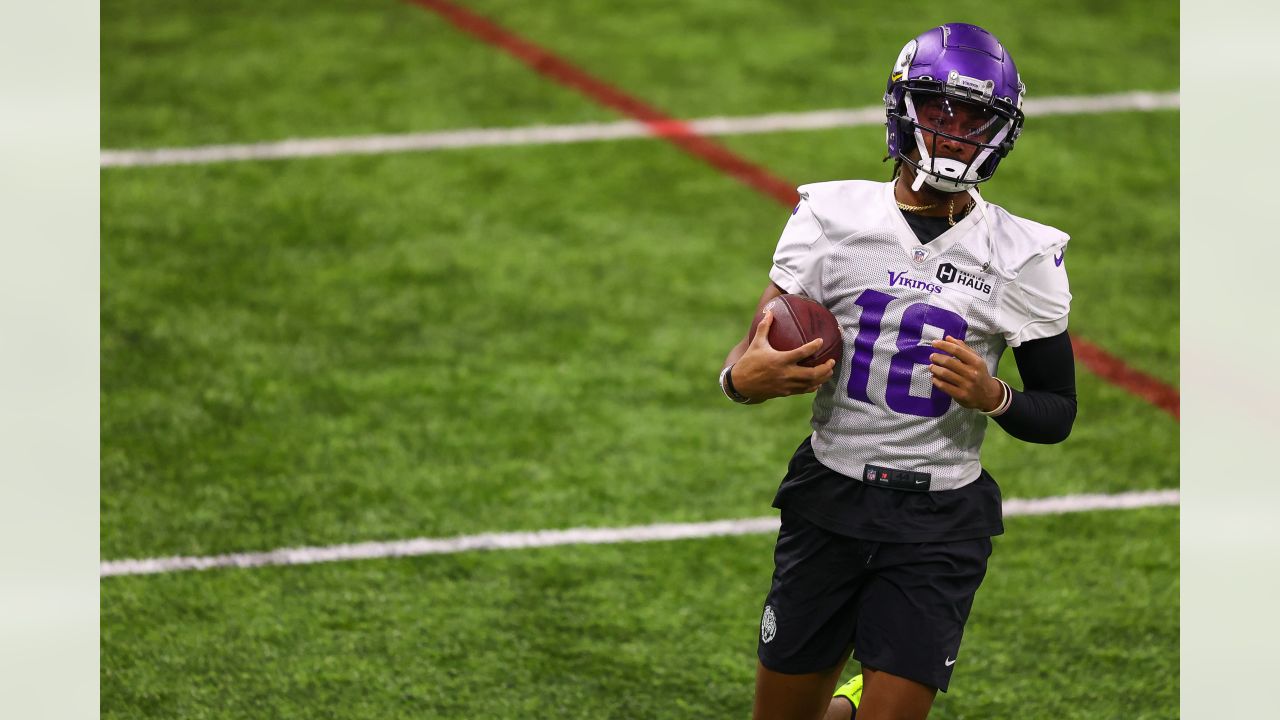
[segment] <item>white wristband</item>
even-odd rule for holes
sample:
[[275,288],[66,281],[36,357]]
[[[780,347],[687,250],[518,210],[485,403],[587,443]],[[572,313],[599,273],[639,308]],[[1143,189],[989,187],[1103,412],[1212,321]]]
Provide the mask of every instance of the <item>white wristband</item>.
[[1002,388],[1002,398],[1000,402],[996,407],[989,411],[979,411],[983,416],[994,417],[1004,414],[1009,408],[1012,402],[1013,392],[1006,382],[999,378],[995,378],[1000,384]]
[[720,388],[725,396],[736,403],[745,404],[750,402],[750,399],[731,389],[728,382],[733,365],[731,364],[723,369],[720,374],[719,379]]

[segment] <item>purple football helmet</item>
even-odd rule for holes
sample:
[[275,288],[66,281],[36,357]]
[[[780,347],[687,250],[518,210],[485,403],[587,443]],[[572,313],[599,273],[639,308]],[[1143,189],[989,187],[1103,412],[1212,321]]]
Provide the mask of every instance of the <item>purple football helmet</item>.
[[[1010,152],[1021,131],[1024,117],[1021,107],[1025,90],[1011,56],[997,38],[980,26],[958,23],[950,23],[928,30],[906,44],[892,70],[885,95],[888,154],[916,168],[915,190],[923,183],[943,192],[962,192],[992,178],[1001,159]],[[938,156],[939,145],[965,148],[961,158]],[[913,149],[919,149],[919,159],[908,157]]]

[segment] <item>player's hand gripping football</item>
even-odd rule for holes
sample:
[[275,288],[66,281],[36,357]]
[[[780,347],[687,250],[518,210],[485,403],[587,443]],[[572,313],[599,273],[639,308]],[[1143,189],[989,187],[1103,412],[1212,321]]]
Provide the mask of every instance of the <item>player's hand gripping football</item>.
[[818,352],[823,342],[821,338],[817,338],[793,350],[779,351],[772,348],[768,341],[769,330],[773,321],[772,310],[766,310],[762,319],[757,326],[754,338],[744,353],[734,364],[732,374],[733,385],[738,392],[757,403],[772,398],[814,392],[832,377],[835,360],[831,360],[812,368],[797,364]]
[[945,339],[932,342],[932,347],[941,352],[931,354],[929,369],[933,376],[932,383],[953,398],[963,407],[987,411],[995,409],[1003,400],[1003,387],[991,375],[984,359],[962,341],[947,334]]

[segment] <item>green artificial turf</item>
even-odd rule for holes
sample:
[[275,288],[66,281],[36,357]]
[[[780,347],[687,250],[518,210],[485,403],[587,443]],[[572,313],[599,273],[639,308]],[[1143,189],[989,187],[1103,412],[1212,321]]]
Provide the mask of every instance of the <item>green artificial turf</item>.
[[458,32],[443,19],[397,0],[223,0],[175,5],[161,0],[107,0],[101,7],[101,141],[104,149],[254,142],[300,137],[394,133],[614,119],[617,115],[560,86],[539,81],[519,62]]
[[729,3],[707,0],[671,3],[630,0],[610,3],[606,13],[593,0],[569,0],[551,5],[510,0],[469,0],[464,4],[567,58],[604,79],[682,118],[879,105],[892,64],[907,41],[925,30],[946,22],[973,22],[987,28],[1007,45],[1031,94],[1039,96],[1178,89],[1179,8],[1176,3],[1150,3],[1139,0],[1095,0],[1049,5],[1031,0],[994,3],[977,0],[919,2],[907,7],[867,1],[821,0],[800,5],[772,0],[745,0]]
[[[727,403],[714,384],[722,357],[745,331],[788,210],[656,139],[165,168],[102,171],[101,550],[103,559],[224,552],[482,532],[764,516],[791,451],[808,431],[808,397],[745,408]],[[749,711],[759,605],[769,582],[771,537],[638,544],[103,579],[101,663],[102,717],[744,717]],[[146,147],[607,120],[618,117],[408,3],[279,0],[180,5],[137,0],[102,6],[102,146]],[[972,19],[991,28],[1012,47],[1032,96],[1177,89],[1177,7],[1134,2],[930,4],[899,13],[881,5],[763,3],[520,3],[482,0],[467,4],[674,116],[741,115],[875,104],[902,42],[934,22]],[[954,683],[930,717],[1169,717],[1178,711],[1178,510],[1164,509],[1009,519],[972,618]],[[1169,111],[1035,119],[987,192],[992,202],[1071,232],[1072,331],[1169,384],[1178,376],[1178,113]],[[1027,446],[990,425],[983,458],[1009,498],[1177,487],[1177,419],[1079,368],[1080,416],[1066,444]],[[724,138],[730,147],[792,182],[883,176],[881,127]],[[1000,374],[1018,382],[1009,355]]]
[[[102,6],[102,144],[109,148],[231,143],[315,136],[422,131],[469,127],[593,121],[618,117],[453,27],[433,13],[405,0],[275,0],[173,5],[155,0],[110,0]],[[680,117],[766,113],[878,104],[890,66],[905,42],[930,26],[949,21],[979,22],[1008,44],[1032,96],[1174,89],[1178,87],[1178,5],[1137,1],[1076,3],[1048,8],[1033,0],[999,3],[972,1],[916,4],[906,13],[874,3],[818,2],[799,7],[780,2],[612,2],[606,9],[588,0],[550,4],[481,0],[462,3],[633,95]]]
[[[714,385],[720,360],[746,329],[785,211],[664,144],[636,141],[587,146],[491,149],[452,153],[107,172],[104,177],[102,503],[104,557],[217,552],[364,539],[745,516],[764,512],[790,452],[808,431],[808,397],[743,409],[726,402]],[[1093,381],[1082,369],[1078,437],[1060,449],[994,443],[985,459],[1020,496],[1176,485],[1177,424],[1139,399]]]
[[[609,717],[731,718],[749,715],[760,605],[769,586],[773,537],[765,535],[662,543],[568,547],[281,568],[262,568],[109,579],[103,581],[102,717],[443,718]],[[939,696],[930,718],[1018,717],[1022,718],[1171,717],[1178,709],[1178,510],[1166,508],[1008,519],[968,625],[949,693]]]

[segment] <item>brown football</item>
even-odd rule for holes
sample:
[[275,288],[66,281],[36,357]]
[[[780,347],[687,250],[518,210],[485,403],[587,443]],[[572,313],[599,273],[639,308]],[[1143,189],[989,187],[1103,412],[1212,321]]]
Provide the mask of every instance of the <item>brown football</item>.
[[794,294],[784,294],[770,301],[755,318],[750,329],[749,342],[754,339],[756,329],[766,310],[773,311],[773,320],[768,337],[769,344],[776,350],[792,350],[820,337],[824,340],[818,353],[800,361],[801,366],[815,367],[833,358],[838,365],[842,357],[843,341],[840,327],[834,315],[822,305],[808,298]]

